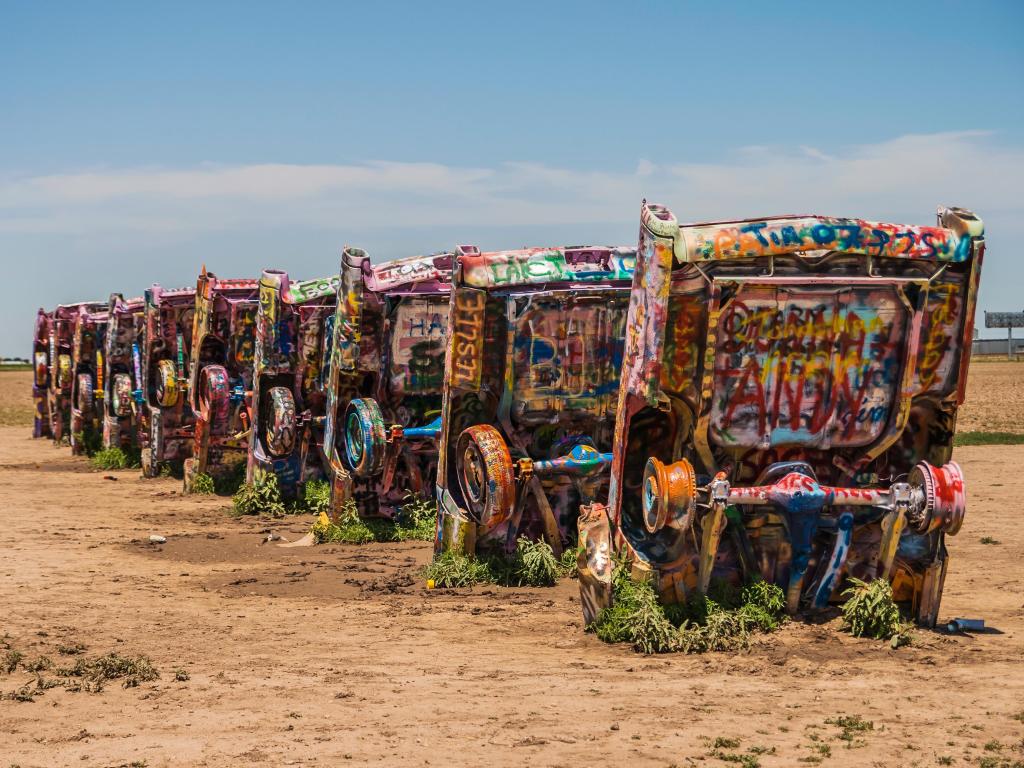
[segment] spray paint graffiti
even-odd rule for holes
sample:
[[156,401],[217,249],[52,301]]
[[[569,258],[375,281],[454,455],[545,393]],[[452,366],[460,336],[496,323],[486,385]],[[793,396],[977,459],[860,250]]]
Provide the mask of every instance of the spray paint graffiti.
[[543,538],[558,552],[573,541],[579,504],[591,502],[604,483],[610,458],[611,425],[622,352],[629,282],[634,255],[630,249],[596,247],[572,249],[533,249],[490,253],[461,249],[449,313],[451,332],[443,405],[437,493],[441,514],[437,550],[510,550],[520,537]]
[[144,322],[139,347],[141,357],[139,378],[141,391],[138,406],[138,439],[141,449],[143,475],[157,477],[165,466],[181,466],[191,454],[194,431],[194,417],[187,395],[189,363],[196,301],[194,287],[167,290],[154,283],[144,294]]
[[338,512],[345,501],[353,497],[362,516],[392,516],[407,494],[429,495],[436,467],[436,419],[440,411],[452,254],[439,254],[371,265],[369,256],[361,249],[346,248],[342,256],[330,354],[326,355],[328,374],[325,414],[321,444],[324,470],[331,479],[333,511]]
[[140,338],[144,321],[144,301],[142,297],[125,300],[120,294],[111,294],[108,306],[109,322],[105,340],[104,371],[105,386],[102,423],[104,447],[135,447],[138,437],[138,402],[141,398],[141,365],[136,365],[139,356],[137,342]]
[[962,262],[970,257],[973,241],[969,233],[947,228],[898,225],[859,220],[822,217],[793,217],[776,219],[752,220],[730,224],[690,225],[681,228],[679,241],[675,245],[676,253],[685,261],[700,261],[714,259],[754,258],[812,251],[834,251],[873,257],[935,260]]
[[109,317],[107,304],[97,306],[81,305],[73,318],[71,366],[72,374],[70,400],[71,405],[70,424],[70,442],[73,455],[83,455],[102,440],[104,396],[104,349]]
[[[643,204],[637,268],[632,291],[607,505],[594,505],[580,523],[580,540],[599,542],[615,530],[615,548],[652,574],[664,602],[675,602],[707,589],[712,577],[736,584],[759,576],[785,588],[789,611],[821,608],[838,599],[848,577],[888,579],[922,624],[935,623],[947,562],[945,535],[957,533],[965,512],[962,474],[950,457],[956,409],[963,396],[966,360],[984,245],[982,221],[963,209],[940,209],[938,227],[916,227],[804,216],[680,227],[667,209]],[[581,570],[589,620],[608,599],[608,575],[596,562]]]
[[190,493],[195,476],[201,473],[215,478],[229,476],[248,460],[248,430],[251,420],[252,363],[256,348],[255,330],[259,299],[259,281],[243,279],[223,280],[203,269],[197,281],[187,394],[194,417],[192,454],[184,463],[184,488]]
[[33,438],[52,437],[49,413],[50,408],[49,395],[52,362],[50,346],[50,339],[53,322],[53,313],[40,308],[37,313],[34,328],[32,361],[34,373],[33,377],[32,394],[35,413],[32,434]]
[[251,483],[258,468],[276,474],[283,498],[299,497],[304,481],[321,477],[322,473],[318,457],[310,453],[311,440],[315,439],[314,424],[323,420],[325,399],[315,385],[319,382],[319,359],[325,322],[333,311],[339,280],[338,276],[292,284],[287,273],[265,269],[259,285],[259,303],[255,331],[255,350],[248,452],[247,479]]

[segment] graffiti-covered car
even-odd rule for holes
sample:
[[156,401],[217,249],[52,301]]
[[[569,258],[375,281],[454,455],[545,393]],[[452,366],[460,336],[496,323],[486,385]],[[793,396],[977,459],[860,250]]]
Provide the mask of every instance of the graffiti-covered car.
[[511,551],[518,538],[545,539],[557,554],[575,540],[579,506],[596,498],[607,484],[624,331],[635,253],[632,248],[578,247],[489,252],[460,249],[449,309],[449,356],[446,365],[437,488],[439,511],[438,551]]
[[186,394],[195,307],[195,291],[193,287],[169,289],[154,284],[144,292],[144,316],[140,347],[142,390],[139,394],[139,437],[143,475],[156,478],[164,467],[182,468],[184,462],[191,454],[193,435],[193,413]]
[[243,474],[248,453],[249,399],[251,393],[259,283],[257,279],[221,279],[203,268],[196,287],[187,395],[194,418],[192,455],[185,460],[185,491],[190,493],[197,475],[206,475],[216,480]]
[[365,251],[347,247],[343,253],[327,370],[327,401],[321,442],[324,465],[331,482],[331,509],[336,516],[347,499],[354,499],[361,516],[393,516],[407,494],[431,497],[437,461],[436,437],[439,427],[452,256],[451,252],[396,260],[373,265]]
[[107,303],[94,306],[86,305],[79,306],[73,318],[71,399],[70,440],[72,453],[78,455],[89,453],[99,448],[102,442],[104,399],[104,349],[109,317]]
[[982,221],[966,210],[939,208],[937,226],[913,226],[817,216],[795,216],[681,226],[667,208],[644,204],[629,315],[608,502],[589,505],[580,516],[581,592],[588,623],[610,599],[609,557],[615,552],[632,561],[634,573],[648,572],[663,603],[681,602],[694,593],[705,594],[714,579],[736,585],[762,578],[784,589],[788,612],[821,609],[839,600],[848,578],[889,580],[895,596],[923,625],[935,625],[947,565],[946,534],[956,534],[966,513],[963,475],[951,458],[957,407],[963,402],[976,297],[984,246]]
[[315,442],[310,452],[312,425],[318,420],[322,421],[326,403],[321,368],[325,345],[327,320],[334,315],[339,276],[335,274],[328,278],[292,282],[286,272],[265,269],[260,280],[253,376],[247,479],[252,482],[256,468],[274,472],[283,497],[292,498],[299,496],[303,482],[324,476]]
[[54,313],[41,308],[37,312],[34,326],[32,359],[33,371],[32,395],[35,412],[33,427],[33,438],[51,437],[49,411],[49,396],[51,369],[50,364],[50,334]]
[[102,426],[104,447],[135,447],[138,436],[138,401],[141,397],[141,355],[139,344],[144,318],[144,303],[142,298],[124,299],[120,293],[111,294],[108,306],[108,324],[105,338],[104,371],[104,395],[102,405],[103,419]]
[[75,377],[73,361],[76,329],[80,312],[97,313],[105,311],[107,304],[97,302],[83,302],[57,306],[50,317],[49,330],[49,378],[47,403],[49,411],[50,436],[57,445],[70,439],[72,408],[73,384]]

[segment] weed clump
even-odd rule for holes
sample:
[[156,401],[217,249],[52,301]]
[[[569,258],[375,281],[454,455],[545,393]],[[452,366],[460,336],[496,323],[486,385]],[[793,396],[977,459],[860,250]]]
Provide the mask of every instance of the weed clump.
[[350,499],[344,503],[337,523],[332,522],[324,511],[321,511],[317,520],[313,525],[311,531],[317,544],[334,543],[364,544],[375,540],[374,531],[360,518],[354,501]]
[[[48,657],[42,656],[32,661],[25,661],[22,654],[12,649],[7,642],[8,651],[3,660],[3,666],[8,675],[12,673],[20,666],[24,671],[34,675],[35,679],[12,691],[0,693],[0,699],[21,702],[31,702],[38,696],[55,687],[62,687],[71,692],[101,692],[109,680],[121,680],[125,688],[136,687],[141,683],[159,678],[159,673],[146,656],[128,657],[113,653],[91,659],[79,656],[71,667],[56,667]],[[45,677],[43,672],[50,672],[53,676]]]
[[603,610],[592,626],[600,640],[610,643],[629,642],[636,651],[647,654],[673,652],[681,649],[679,633],[662,608],[649,580],[635,580],[631,577],[627,563],[623,561],[616,564],[612,578],[613,602],[611,606]]
[[843,592],[842,596],[848,598],[843,606],[843,627],[856,637],[868,637],[880,640],[891,640],[894,648],[910,643],[910,627],[903,624],[899,609],[894,600],[891,586],[887,580],[877,579],[869,584],[859,579],[850,578],[851,586]]
[[414,540],[432,540],[435,534],[436,522],[436,506],[434,502],[408,494],[405,502],[398,510],[394,520],[361,518],[354,500],[349,499],[344,502],[336,524],[327,518],[330,502],[329,487],[323,482],[324,490],[314,489],[313,504],[309,502],[309,483],[307,487],[306,503],[309,509],[319,514],[319,519],[313,524],[312,532],[317,543],[341,543],[362,544],[376,541],[383,542]]
[[310,480],[305,483],[302,502],[306,510],[315,515],[322,513],[328,514],[330,510],[330,485],[327,481],[321,480]]
[[215,484],[213,478],[209,475],[205,473],[197,473],[192,480],[190,492],[194,494],[211,495],[215,493]]
[[159,673],[146,656],[131,657],[123,656],[116,653],[110,653],[93,659],[79,658],[73,666],[56,670],[57,676],[78,678],[86,690],[99,691],[107,681],[121,679],[124,688],[137,687],[140,682],[146,682],[159,678]]
[[99,450],[90,456],[90,463],[93,468],[100,470],[115,470],[135,468],[141,467],[141,459],[139,451],[131,448],[125,449],[117,445]]
[[397,511],[392,539],[398,541],[413,540],[432,541],[435,537],[437,518],[437,508],[436,501],[408,493]]
[[268,514],[274,517],[280,517],[287,513],[282,499],[276,474],[262,469],[256,469],[251,483],[243,483],[234,494],[232,500],[234,512],[239,515],[247,515]]
[[[517,541],[516,550],[511,556],[494,554],[477,557],[449,551],[437,556],[425,571],[426,578],[433,581],[436,587],[463,587],[487,583],[509,586],[527,587],[532,586],[542,587],[553,586],[559,578],[569,575],[571,570],[564,565],[565,559],[556,558],[550,544],[521,537]],[[572,567],[575,571],[575,549],[573,549]]]
[[490,583],[494,581],[494,576],[487,562],[452,551],[440,553],[425,569],[426,578],[433,581],[435,586],[445,588],[453,588],[468,587],[480,583]]
[[650,580],[635,580],[630,573],[629,564],[624,561],[616,564],[612,579],[613,605],[603,610],[590,628],[604,642],[629,642],[636,651],[649,654],[672,652],[699,653],[711,651],[726,651],[746,647],[753,632],[773,632],[784,620],[784,594],[778,586],[762,581],[754,582],[740,589],[721,583],[714,583],[707,596],[695,594],[686,603],[661,606]]
[[517,546],[514,560],[515,566],[513,576],[520,586],[554,586],[561,572],[560,563],[549,544],[544,541],[535,541],[522,537],[517,540]]

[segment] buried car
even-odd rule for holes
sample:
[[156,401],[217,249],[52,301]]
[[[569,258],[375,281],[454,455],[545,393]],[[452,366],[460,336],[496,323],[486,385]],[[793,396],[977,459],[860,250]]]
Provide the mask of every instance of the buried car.
[[142,298],[124,299],[120,293],[113,293],[108,304],[108,323],[104,347],[104,394],[102,406],[102,431],[104,447],[135,447],[138,439],[138,400],[141,393],[141,355],[138,343],[144,319],[144,303]]
[[103,384],[105,339],[109,320],[108,304],[80,305],[73,317],[72,346],[71,362],[73,373],[71,384],[70,440],[72,453],[77,455],[88,454],[100,447],[102,441],[104,388]]
[[225,480],[242,474],[247,460],[249,415],[255,342],[255,326],[258,307],[259,281],[252,279],[221,279],[203,267],[196,286],[187,395],[194,418],[192,455],[184,461],[184,488],[187,493],[192,491],[197,476],[204,475],[214,480]]
[[437,487],[439,518],[436,550],[467,553],[512,551],[520,537],[545,540],[558,555],[576,539],[576,518],[580,504],[587,504],[604,492],[611,455],[615,406],[624,331],[635,253],[630,247],[543,248],[482,253],[475,249],[460,249],[450,301],[448,358],[446,362]]
[[256,468],[274,472],[283,497],[299,497],[304,481],[322,477],[319,456],[309,451],[312,423],[323,420],[326,401],[322,385],[321,364],[324,354],[327,319],[334,315],[339,276],[292,283],[286,272],[265,269],[260,280],[253,376],[247,480],[252,483]]
[[136,393],[139,409],[139,442],[141,446],[141,462],[144,477],[157,477],[165,467],[182,468],[192,449],[194,416],[186,395],[195,308],[195,288],[165,289],[154,283],[144,294],[144,320],[140,343],[141,361],[141,391]]
[[70,439],[73,389],[75,371],[73,363],[76,328],[80,312],[97,313],[105,311],[107,305],[97,302],[84,302],[56,306],[49,319],[49,339],[48,362],[49,367],[47,404],[49,413],[49,433],[53,440],[58,445]]
[[948,559],[944,537],[959,530],[966,510],[963,475],[951,457],[957,407],[963,402],[976,298],[984,248],[983,223],[967,210],[940,207],[937,226],[913,226],[814,216],[797,216],[682,226],[665,207],[644,204],[628,322],[608,501],[585,506],[579,521],[581,596],[588,625],[611,601],[611,555],[630,560],[633,573],[649,576],[663,603],[683,602],[692,594],[706,594],[714,578],[736,585],[764,578],[785,590],[787,611],[822,609],[840,599],[849,578],[889,580],[895,597],[925,626],[935,625]]
[[354,499],[359,515],[366,517],[393,517],[407,495],[431,496],[437,461],[436,438],[439,428],[452,255],[445,253],[399,259],[373,265],[365,251],[348,247],[343,251],[329,354],[325,354],[326,406],[321,443],[325,471],[331,480],[331,511],[336,519],[347,500]]
[[38,438],[51,436],[49,414],[49,395],[51,370],[49,348],[51,327],[54,313],[41,308],[37,312],[34,328],[32,361],[33,373],[32,395],[35,412],[32,437]]

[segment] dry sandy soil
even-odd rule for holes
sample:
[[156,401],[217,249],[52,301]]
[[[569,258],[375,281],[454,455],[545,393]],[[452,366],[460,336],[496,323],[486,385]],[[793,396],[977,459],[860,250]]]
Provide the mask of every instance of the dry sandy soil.
[[[949,541],[952,557],[941,617],[984,617],[991,632],[956,636],[918,630],[909,649],[843,635],[837,621],[816,625],[794,622],[740,654],[645,657],[582,633],[575,581],[549,589],[426,590],[418,571],[431,555],[427,543],[282,549],[261,542],[270,530],[295,539],[308,528],[308,517],[280,523],[229,517],[223,498],[183,498],[174,479],[143,481],[136,471],[100,473],[46,441],[32,441],[25,426],[0,428],[0,485],[4,493],[0,573],[0,637],[31,660],[43,654],[67,666],[59,647],[82,643],[85,656],[146,654],[160,671],[160,679],[125,690],[114,681],[98,694],[52,688],[30,702],[0,700],[0,766],[332,765],[739,765],[786,766],[815,763],[847,766],[1024,765],[1024,539],[1017,506],[1024,491],[1024,446],[957,448],[969,482],[969,515],[960,534]],[[974,403],[963,419],[984,419],[985,401],[998,390],[993,412],[1006,412],[1005,391],[1015,392],[1015,423],[985,428],[1021,430],[1021,367],[977,366],[971,384]],[[7,411],[23,407],[30,374],[0,373],[0,401]],[[8,693],[33,680],[32,674],[0,671],[0,692]],[[826,721],[853,715],[873,725],[842,740],[843,728]],[[164,546],[147,542],[153,533],[167,536]]]

